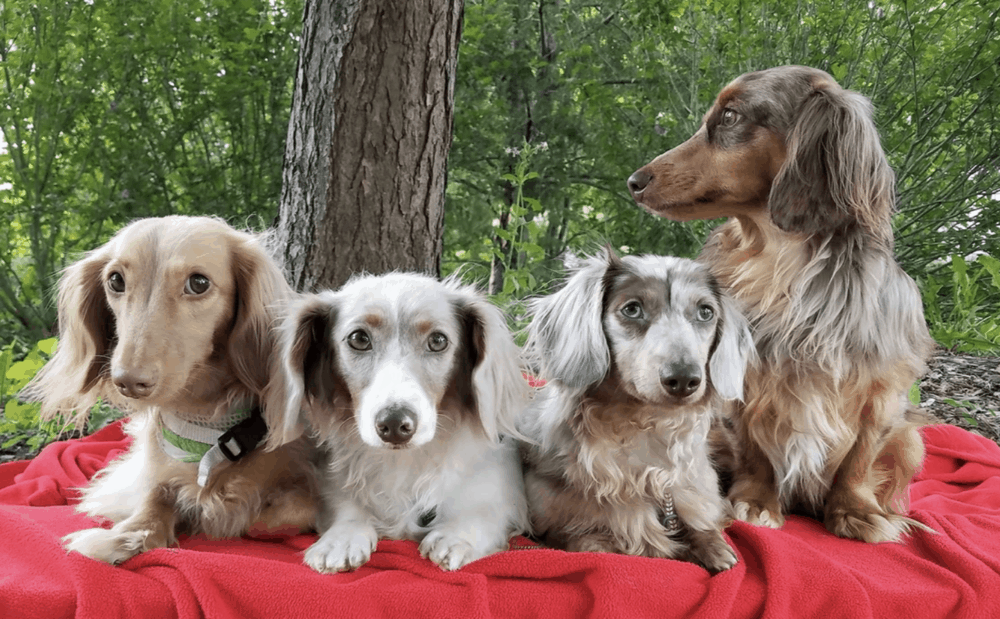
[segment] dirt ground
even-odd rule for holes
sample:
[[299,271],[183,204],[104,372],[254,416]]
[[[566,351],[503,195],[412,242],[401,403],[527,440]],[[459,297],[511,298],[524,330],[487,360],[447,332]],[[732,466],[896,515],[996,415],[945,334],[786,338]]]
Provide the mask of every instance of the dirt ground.
[[932,413],[943,422],[958,426],[983,436],[1000,444],[1000,357],[982,357],[944,351],[938,349],[929,363],[929,370],[920,383],[921,406]]

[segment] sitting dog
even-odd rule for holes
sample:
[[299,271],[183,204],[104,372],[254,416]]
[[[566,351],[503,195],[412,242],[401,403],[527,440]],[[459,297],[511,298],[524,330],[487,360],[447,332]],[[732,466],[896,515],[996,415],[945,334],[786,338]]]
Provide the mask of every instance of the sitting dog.
[[292,307],[281,332],[290,397],[284,429],[294,437],[304,422],[330,451],[322,488],[324,499],[319,540],[305,552],[305,563],[321,573],[353,570],[367,563],[379,537],[419,541],[421,554],[449,571],[507,547],[508,539],[527,528],[527,515],[520,462],[514,441],[501,435],[510,433],[527,397],[527,384],[521,374],[520,357],[501,312],[470,287],[415,274],[355,277],[338,291],[306,296]]
[[908,403],[907,392],[923,371],[933,345],[924,320],[919,290],[893,256],[894,175],[882,149],[868,99],[841,87],[825,72],[808,67],[787,66],[744,74],[722,89],[694,136],[636,171],[627,182],[635,201],[652,212],[676,220],[731,218],[712,233],[700,258],[740,304],[752,323],[761,362],[747,375],[745,405],[736,417],[741,462],[729,495],[739,518],[755,524],[780,528],[789,509],[821,514],[829,531],[839,536],[873,542],[897,541],[913,529],[930,530],[909,516],[908,486],[925,453],[918,427],[932,421]]
[[686,259],[652,256],[619,258],[610,250],[583,262],[559,292],[533,301],[528,346],[537,356],[545,385],[519,423],[520,432],[535,442],[522,444],[531,527],[549,545],[573,551],[602,551],[689,560],[715,572],[731,568],[738,559],[721,534],[729,514],[710,459],[709,430],[727,400],[741,398],[745,368],[753,357],[753,345],[746,321],[703,266]]
[[125,429],[134,439],[129,451],[101,471],[83,491],[78,511],[112,520],[114,527],[84,529],[65,536],[66,549],[115,565],[141,552],[173,544],[179,531],[225,537],[242,535],[257,523],[267,530],[313,528],[317,503],[311,448],[299,439],[272,451],[257,448],[275,412],[280,420],[285,395],[274,385],[281,376],[272,329],[276,306],[291,294],[278,267],[261,248],[256,237],[235,230],[216,218],[174,216],[139,220],[118,232],[111,240],[68,268],[61,278],[58,304],[60,337],[55,354],[22,393],[23,398],[41,402],[43,416],[85,416],[99,397],[135,411]]

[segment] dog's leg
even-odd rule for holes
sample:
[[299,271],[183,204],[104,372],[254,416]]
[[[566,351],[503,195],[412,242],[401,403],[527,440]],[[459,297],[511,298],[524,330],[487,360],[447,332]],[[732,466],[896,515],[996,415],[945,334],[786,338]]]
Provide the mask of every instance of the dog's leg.
[[366,563],[377,546],[378,535],[372,521],[372,515],[349,496],[349,491],[336,486],[334,497],[326,496],[327,500],[334,498],[330,505],[334,516],[332,525],[324,531],[318,541],[305,551],[304,562],[315,570],[322,573],[331,573],[355,570]]
[[472,462],[465,470],[469,471],[454,488],[449,490],[449,495],[441,506],[431,530],[420,543],[420,553],[446,570],[454,570],[485,556],[506,548],[508,541],[512,534],[523,531],[527,528],[527,509],[519,455],[510,440],[496,448],[480,447],[486,450],[478,463]]
[[744,430],[739,468],[735,473],[729,496],[736,518],[754,525],[780,528],[785,522],[778,496],[774,468],[763,451]]
[[97,560],[112,564],[118,564],[144,551],[171,545],[176,542],[175,533],[176,515],[175,508],[176,494],[174,490],[165,484],[161,484],[147,494],[139,510],[133,515],[110,529],[95,528],[78,531],[65,536],[63,540],[68,551],[75,551]]
[[[558,540],[558,546],[570,552],[594,552],[615,553],[622,554],[626,552],[621,546],[612,534],[605,532],[597,532],[595,531]],[[552,545],[557,546],[554,542]]]
[[717,492],[718,478],[706,455],[694,478],[689,480],[689,484],[672,488],[673,503],[677,514],[684,526],[689,547],[682,557],[703,567],[712,572],[724,571],[734,566],[738,560],[736,554],[721,534],[728,517],[724,501]]
[[[925,525],[890,510],[885,504],[887,496],[904,489],[919,463],[913,464],[922,452],[922,444],[915,430],[890,434],[887,441],[883,436],[885,428],[881,420],[886,418],[887,397],[881,393],[868,401],[861,413],[860,426],[855,443],[838,469],[834,484],[827,496],[825,504],[824,519],[827,529],[841,537],[856,539],[871,543],[898,541],[913,528],[929,530]],[[892,474],[900,476],[886,486],[884,476],[887,471],[876,466],[876,460],[891,461],[896,454],[904,459]]]

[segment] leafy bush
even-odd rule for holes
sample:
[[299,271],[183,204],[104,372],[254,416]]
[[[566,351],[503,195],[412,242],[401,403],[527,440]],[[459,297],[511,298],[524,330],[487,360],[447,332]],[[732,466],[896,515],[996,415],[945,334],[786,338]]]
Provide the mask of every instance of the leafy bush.
[[919,279],[926,317],[932,336],[940,345],[953,351],[982,354],[1000,354],[1000,266],[1000,260],[984,253],[971,262],[958,255],[953,255],[946,267]]
[[[36,403],[22,403],[15,396],[40,370],[54,351],[57,343],[56,337],[38,341],[20,360],[15,361],[15,343],[8,344],[0,353],[0,405],[3,409],[0,418],[0,449],[7,450],[17,446],[21,447],[19,455],[28,457],[32,456],[48,443],[75,435],[77,428],[63,420],[41,421],[40,416],[40,405]],[[99,429],[111,421],[121,416],[119,412],[100,402],[91,409],[83,432],[89,434]]]

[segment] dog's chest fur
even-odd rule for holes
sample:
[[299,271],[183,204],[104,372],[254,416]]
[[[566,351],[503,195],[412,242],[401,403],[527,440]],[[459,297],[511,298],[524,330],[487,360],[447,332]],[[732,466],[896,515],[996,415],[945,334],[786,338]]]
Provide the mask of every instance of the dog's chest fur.
[[463,480],[482,459],[484,451],[494,448],[468,428],[457,428],[452,432],[418,448],[394,450],[372,448],[357,440],[339,441],[331,458],[328,474],[332,482],[329,486],[334,492],[347,492],[375,518],[374,525],[380,534],[388,537],[417,539],[427,532],[430,516],[451,500]]
[[686,410],[665,415],[663,407],[648,404],[612,405],[584,402],[567,427],[573,438],[563,444],[563,451],[557,459],[566,462],[565,475],[572,485],[582,490],[593,499],[621,504],[661,502],[672,487],[687,478],[690,466],[704,458],[710,416],[704,411]]

